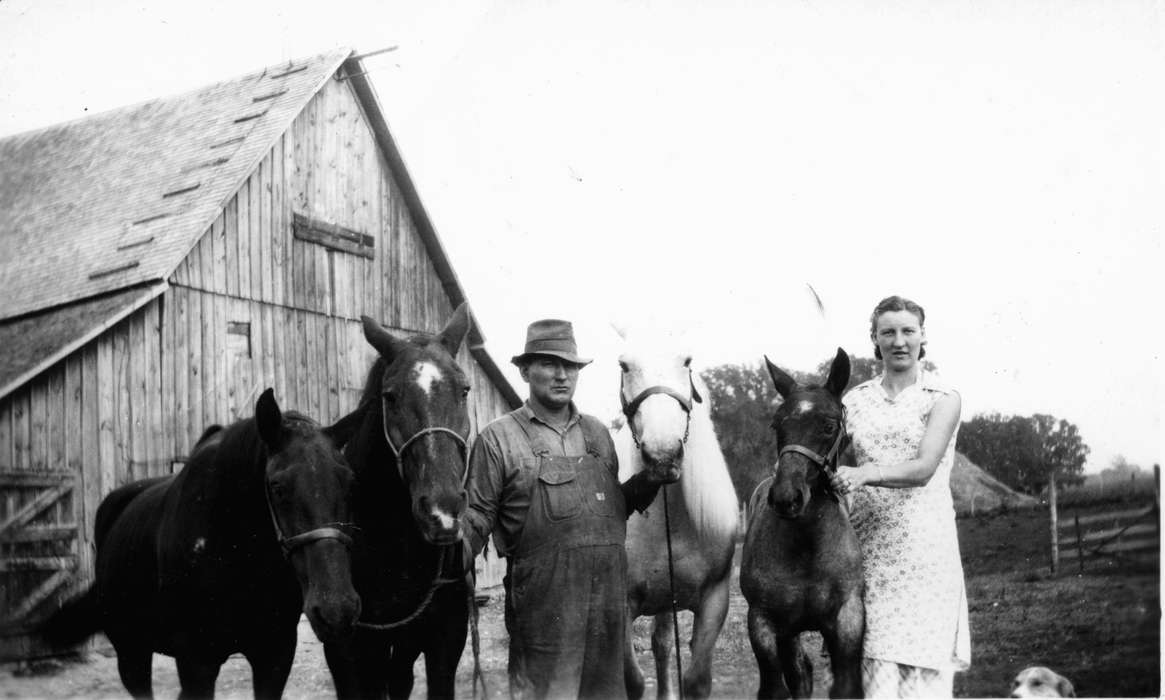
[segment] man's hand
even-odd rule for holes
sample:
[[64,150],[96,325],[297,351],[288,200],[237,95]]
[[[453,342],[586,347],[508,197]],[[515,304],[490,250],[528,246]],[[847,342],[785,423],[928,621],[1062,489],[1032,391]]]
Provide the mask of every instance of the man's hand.
[[666,483],[657,479],[653,479],[646,470],[633,475],[620,485],[623,493],[628,515],[634,511],[642,513],[648,508],[656,496],[660,487]]

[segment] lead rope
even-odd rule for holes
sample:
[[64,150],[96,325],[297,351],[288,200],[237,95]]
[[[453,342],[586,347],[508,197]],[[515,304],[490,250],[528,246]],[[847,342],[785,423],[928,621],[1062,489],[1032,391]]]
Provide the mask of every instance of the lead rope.
[[664,504],[665,520],[665,529],[668,559],[668,567],[674,640],[676,656],[677,680],[677,687],[679,700],[683,700],[684,696],[682,664],[681,655],[681,647],[674,579],[674,569],[668,500],[666,486],[662,487]]
[[[467,593],[470,617],[471,642],[474,664],[472,680],[472,690],[471,694],[473,698],[489,698],[488,690],[484,674],[481,669],[480,656],[479,618],[475,595],[475,575],[471,572],[467,572],[468,593]],[[477,695],[478,683],[481,687],[481,696]]]
[[415,620],[425,611],[432,600],[437,589],[444,584],[449,583],[456,579],[443,579],[441,575],[444,569],[445,550],[439,549],[437,555],[437,565],[434,578],[426,594],[416,609],[406,617],[396,621],[388,623],[356,622],[354,626],[377,631],[385,631],[395,629],[408,624]]

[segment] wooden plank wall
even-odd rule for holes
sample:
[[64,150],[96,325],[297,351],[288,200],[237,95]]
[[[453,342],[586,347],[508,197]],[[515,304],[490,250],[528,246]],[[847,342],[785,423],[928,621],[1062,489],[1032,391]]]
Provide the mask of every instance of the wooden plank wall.
[[[385,325],[406,331],[431,331],[440,327],[453,309],[387,164],[380,153],[360,107],[346,82],[331,80],[308,105],[227,205],[222,216],[173,275],[173,283],[231,297],[274,303],[330,316],[358,319],[362,313],[378,318]],[[293,211],[375,237],[375,258],[370,260],[294,238],[290,234]]]
[[[0,609],[11,611],[39,593],[53,590],[53,600],[65,599],[91,578],[94,564],[93,523],[99,500],[112,489],[133,480],[170,473],[168,437],[171,431],[164,376],[160,369],[164,302],[158,298],[0,401],[0,468],[5,486],[0,502],[0,522],[7,522],[51,488],[43,485],[55,481],[72,489],[63,490],[65,495],[19,526],[5,545],[4,556],[48,561],[52,558],[77,558],[72,584],[59,589],[46,588],[55,572],[38,566],[25,571],[5,571],[0,593]],[[0,643],[3,657],[23,656],[38,650],[30,639],[6,636]],[[48,539],[51,530],[76,527],[76,535],[70,540]]]

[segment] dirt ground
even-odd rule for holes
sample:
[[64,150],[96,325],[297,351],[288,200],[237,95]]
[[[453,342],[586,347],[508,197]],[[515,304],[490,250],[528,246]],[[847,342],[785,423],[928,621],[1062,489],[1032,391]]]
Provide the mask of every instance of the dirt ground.
[[[1090,565],[1083,575],[1066,571],[1053,578],[1046,568],[1046,512],[1030,511],[959,521],[968,584],[973,648],[973,668],[955,677],[957,697],[1006,697],[1013,674],[1029,665],[1047,665],[1070,677],[1081,697],[1157,697],[1160,692],[1160,624],[1158,567],[1105,561]],[[0,667],[0,698],[124,698],[111,649],[100,648],[83,660]],[[757,686],[756,664],[748,642],[745,622],[747,609],[734,576],[729,616],[715,651],[713,693],[716,698],[754,698]],[[490,601],[481,608],[481,661],[491,697],[507,697],[505,666],[507,653],[500,590],[492,590]],[[285,696],[292,699],[334,696],[320,644],[305,621],[300,626],[300,645]],[[249,668],[240,657],[229,661],[220,674],[217,691],[221,698],[250,698]],[[178,685],[172,659],[155,656],[155,690],[159,698],[175,698]],[[650,655],[648,619],[636,621],[637,657],[649,681],[648,698],[654,695],[654,665]],[[806,634],[805,644],[815,662],[815,697],[827,697],[829,679],[819,637]],[[458,673],[458,696],[471,697],[472,657],[468,644]],[[418,663],[416,697],[426,696],[422,665]],[[681,613],[681,629],[690,629],[690,614]]]

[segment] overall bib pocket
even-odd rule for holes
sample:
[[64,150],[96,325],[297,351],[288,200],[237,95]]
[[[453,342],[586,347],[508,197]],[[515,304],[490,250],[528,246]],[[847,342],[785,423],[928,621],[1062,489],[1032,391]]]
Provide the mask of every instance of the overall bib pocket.
[[547,518],[553,523],[578,516],[582,508],[582,496],[575,469],[571,466],[564,467],[555,465],[544,464],[538,476],[538,487],[542,492]]

